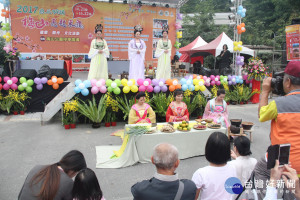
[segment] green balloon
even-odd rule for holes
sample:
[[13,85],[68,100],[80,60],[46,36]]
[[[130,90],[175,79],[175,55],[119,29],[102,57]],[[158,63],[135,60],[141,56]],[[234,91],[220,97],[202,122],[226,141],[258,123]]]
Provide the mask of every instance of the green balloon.
[[117,82],[117,86],[120,86],[121,84],[121,80],[120,79],[116,79],[115,82],[116,84]]
[[25,87],[27,88],[25,89],[27,93],[31,93],[32,91],[32,87],[28,86],[29,87]]
[[223,80],[224,78],[224,76],[222,74],[220,77],[220,80]]
[[18,88],[19,91],[24,91],[25,88],[21,85],[19,85]]
[[113,90],[113,89],[110,85],[107,89],[108,92],[112,92]]
[[113,92],[115,92],[113,93],[117,95],[120,94],[121,91],[119,87],[115,87],[117,88],[114,88]]
[[25,77],[21,77],[19,80],[21,84],[22,83],[26,82],[26,78]]
[[35,82],[31,79],[27,80],[27,82],[28,86],[32,86],[34,83]]
[[106,84],[109,88],[110,86],[113,81],[111,79],[107,79],[109,80],[106,80]]
[[223,80],[221,80],[221,82],[223,85],[225,81]]

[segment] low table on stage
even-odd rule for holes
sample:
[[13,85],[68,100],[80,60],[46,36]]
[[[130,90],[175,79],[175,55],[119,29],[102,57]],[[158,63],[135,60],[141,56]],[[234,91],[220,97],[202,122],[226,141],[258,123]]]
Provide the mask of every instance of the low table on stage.
[[[160,143],[168,143],[172,144],[178,148],[179,154],[179,159],[183,159],[206,154],[205,153],[205,146],[208,138],[212,133],[216,131],[226,133],[226,128],[222,128],[218,129],[214,129],[198,130],[192,129],[188,132],[175,131],[174,133],[165,133],[158,131],[152,134],[147,134],[136,136],[130,136],[130,137],[124,152],[120,157],[112,159],[108,159],[113,155],[113,150],[117,151],[121,147],[109,147],[103,146],[96,147],[97,159],[96,168],[117,168],[126,167],[134,164],[138,162],[143,163],[151,162],[151,158],[153,151],[154,146]],[[125,125],[125,129],[132,126],[138,126],[135,124],[130,125]],[[190,121],[190,126],[197,123],[194,121]],[[158,123],[158,126],[162,125],[167,123]]]

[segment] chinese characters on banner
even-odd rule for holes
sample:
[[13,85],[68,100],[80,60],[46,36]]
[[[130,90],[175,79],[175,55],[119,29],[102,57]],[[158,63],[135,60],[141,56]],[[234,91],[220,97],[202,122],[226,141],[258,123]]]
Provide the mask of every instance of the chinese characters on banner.
[[286,26],[286,44],[287,60],[289,61],[293,60],[297,60],[300,61],[300,53],[299,49],[300,37],[300,25],[298,24],[296,25]]

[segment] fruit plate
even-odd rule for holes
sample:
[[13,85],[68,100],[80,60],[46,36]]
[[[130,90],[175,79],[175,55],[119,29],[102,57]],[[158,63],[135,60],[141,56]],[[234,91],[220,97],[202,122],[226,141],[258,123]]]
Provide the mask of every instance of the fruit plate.
[[162,131],[160,132],[167,133],[174,133],[175,131],[176,130],[172,131]]
[[190,132],[192,130],[181,130],[177,129],[178,131],[185,132]]
[[220,129],[221,127],[221,125],[219,124],[212,124],[208,126],[208,128],[213,129]]
[[199,130],[205,130],[207,127],[206,126],[202,128],[198,128],[197,129],[198,125],[193,126],[194,129]]

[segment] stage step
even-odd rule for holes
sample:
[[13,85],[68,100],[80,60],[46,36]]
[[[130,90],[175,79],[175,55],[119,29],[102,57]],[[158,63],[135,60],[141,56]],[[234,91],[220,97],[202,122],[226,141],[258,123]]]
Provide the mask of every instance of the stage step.
[[70,82],[66,87],[47,104],[44,111],[41,115],[41,121],[44,122],[49,121],[62,107],[62,103],[66,101],[71,99],[76,93],[74,91],[75,84],[72,82]]

